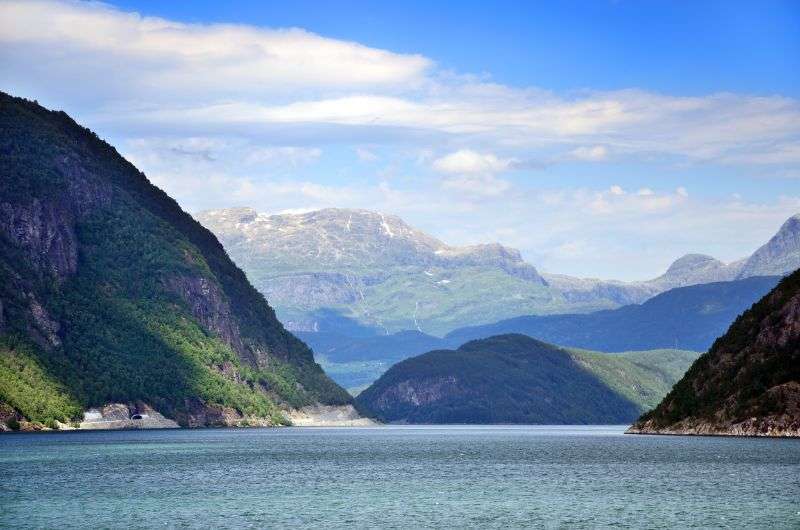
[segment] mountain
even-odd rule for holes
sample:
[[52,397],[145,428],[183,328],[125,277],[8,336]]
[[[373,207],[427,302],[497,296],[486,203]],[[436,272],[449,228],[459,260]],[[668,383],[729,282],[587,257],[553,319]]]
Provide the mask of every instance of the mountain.
[[677,348],[704,352],[741,312],[745,310],[777,284],[780,277],[755,277],[741,280],[696,285],[669,290],[640,304],[586,314],[577,314],[517,317],[488,325],[462,328],[449,333],[445,338],[452,344],[505,333],[520,333],[565,346],[585,348],[607,352],[664,348]]
[[641,418],[628,430],[632,433],[673,434],[697,434],[800,437],[800,270],[784,279],[769,293],[734,322],[725,334],[715,341],[710,350],[698,359],[658,406]]
[[104,419],[134,425],[145,418],[186,426],[288,423],[292,411],[305,406],[349,406],[351,397],[323,373],[307,346],[284,329],[262,295],[249,284],[243,272],[233,264],[215,237],[106,143],[61,112],[49,111],[33,102],[0,93],[0,268],[0,420],[0,424],[65,426],[79,422],[85,410],[95,423]]
[[398,217],[365,210],[328,209],[299,214],[266,215],[250,208],[233,208],[200,212],[196,218],[217,235],[235,262],[245,270],[250,279],[276,309],[282,322],[292,331],[307,332],[319,331],[332,316],[387,333],[409,330],[440,336],[460,327],[485,324],[522,315],[583,313],[641,303],[665,291],[679,287],[766,275],[785,275],[800,266],[800,217],[791,218],[774,238],[751,257],[728,264],[702,254],[688,254],[675,261],[662,276],[646,281],[630,282],[581,278],[539,272],[523,260],[517,250],[494,243],[467,247],[453,247],[408,225]]
[[746,277],[760,275],[785,275],[800,268],[800,214],[797,214],[786,221],[775,235],[764,245],[755,251],[743,264],[739,273],[739,277]]
[[[701,254],[687,254],[671,264],[667,271],[663,275],[645,283],[649,285],[655,285],[662,290],[699,284],[733,280],[739,275],[742,262],[735,262],[731,264],[726,264],[710,256]],[[758,275],[758,274],[740,276],[744,278]]]
[[563,349],[522,335],[508,334],[467,343],[455,350],[436,350],[398,363],[358,396],[357,403],[360,408],[384,421],[410,423],[517,423],[540,424],[610,424],[624,422],[656,403],[679,375],[672,370],[661,368],[651,360],[668,359],[664,364],[682,364],[684,369],[698,356],[692,352],[664,351],[651,355],[640,352],[617,356]]
[[518,251],[494,244],[455,248],[409,226],[397,217],[364,210],[328,209],[301,214],[265,215],[248,208],[202,211],[196,218],[218,236],[231,256],[246,272],[254,284],[278,310],[281,320],[293,331],[316,331],[321,324],[315,315],[321,310],[331,310],[366,325],[388,331],[414,329],[431,333],[443,333],[466,322],[475,323],[523,313],[560,310],[562,302],[532,266],[523,261]]

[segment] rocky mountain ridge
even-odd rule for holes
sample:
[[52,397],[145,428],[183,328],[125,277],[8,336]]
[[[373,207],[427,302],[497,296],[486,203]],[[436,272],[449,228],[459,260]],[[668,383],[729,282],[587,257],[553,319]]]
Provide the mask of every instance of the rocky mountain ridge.
[[765,275],[785,275],[800,266],[800,215],[789,219],[770,241],[748,258],[727,264],[703,254],[688,254],[674,261],[663,275],[648,281],[627,282],[581,278],[539,272],[523,260],[518,251],[496,243],[454,248],[409,225],[395,216],[364,210],[328,209],[298,214],[266,215],[248,207],[199,212],[196,218],[218,236],[234,260],[246,271],[251,281],[270,300],[289,329],[307,332],[320,329],[319,310],[329,310],[389,333],[409,328],[439,336],[459,327],[486,323],[525,314],[534,315],[587,312],[640,303],[672,288]]
[[447,319],[469,318],[486,306],[485,292],[498,282],[508,287],[506,295],[494,292],[496,297],[489,312],[502,311],[503,304],[519,304],[519,300],[536,300],[538,305],[554,305],[547,283],[532,266],[524,261],[518,251],[496,244],[459,247],[450,246],[406,224],[399,217],[363,210],[328,209],[301,214],[264,215],[248,207],[200,212],[196,218],[217,234],[234,260],[246,270],[249,278],[277,309],[284,323],[292,330],[313,331],[319,325],[312,312],[322,309],[336,309],[346,316],[386,330],[415,329],[444,326]]

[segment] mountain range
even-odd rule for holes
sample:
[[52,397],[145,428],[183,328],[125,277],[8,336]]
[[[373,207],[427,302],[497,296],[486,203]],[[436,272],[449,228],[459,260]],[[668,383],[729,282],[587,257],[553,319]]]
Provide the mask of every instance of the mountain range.
[[264,298],[226,254],[219,241],[110,146],[62,112],[50,111],[33,102],[0,93],[0,376],[0,428],[65,428],[86,423],[97,425],[149,426],[272,425],[289,423],[292,412],[305,407],[352,407],[350,396],[324,374],[309,348],[284,328]]
[[440,337],[460,327],[484,324],[518,316],[590,312],[643,302],[660,293],[678,287],[768,275],[785,275],[800,267],[800,214],[789,218],[772,238],[749,257],[727,264],[703,254],[690,254],[677,259],[663,275],[648,281],[628,282],[578,278],[555,274],[540,274],[534,266],[524,261],[518,251],[495,243],[464,247],[453,247],[404,223],[399,217],[364,210],[328,209],[299,214],[266,215],[248,207],[199,212],[197,219],[217,235],[234,261],[243,268],[254,285],[267,297],[288,329],[296,331],[319,331],[333,314],[388,333],[411,329]]

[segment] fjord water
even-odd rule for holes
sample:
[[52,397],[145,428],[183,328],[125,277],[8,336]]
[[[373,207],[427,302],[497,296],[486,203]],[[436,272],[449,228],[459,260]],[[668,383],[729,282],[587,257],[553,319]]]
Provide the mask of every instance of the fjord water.
[[439,426],[389,426],[373,428],[319,428],[74,432],[0,436],[0,526],[18,528],[182,527],[193,528],[332,527],[336,526],[413,528],[428,527],[671,527],[800,528],[800,440],[622,435],[624,427]]

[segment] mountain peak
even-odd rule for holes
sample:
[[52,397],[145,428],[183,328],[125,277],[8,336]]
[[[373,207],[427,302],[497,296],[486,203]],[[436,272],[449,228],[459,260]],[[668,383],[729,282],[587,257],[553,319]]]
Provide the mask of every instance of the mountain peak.
[[[219,210],[198,213],[198,220],[219,236],[228,253],[244,267],[257,286],[281,312],[296,314],[324,307],[335,308],[345,315],[381,328],[434,330],[433,325],[450,325],[455,308],[491,306],[491,310],[475,309],[474,314],[507,310],[508,305],[524,303],[527,298],[552,300],[547,285],[533,266],[525,262],[518,250],[495,243],[466,246],[452,246],[408,224],[397,216],[369,210],[328,208],[309,212],[267,215],[251,209]],[[502,296],[486,298],[483,289],[505,285],[507,290]]]
[[663,275],[647,283],[659,285],[662,290],[702,283],[731,280],[735,277],[737,270],[736,266],[730,266],[708,255],[696,253],[689,253],[674,261]]
[[800,214],[795,214],[785,221],[774,236],[764,245],[757,250],[743,265],[738,277],[744,277],[762,275],[786,275],[800,268]]
[[797,213],[786,220],[779,230],[779,233],[789,232],[794,233],[800,232],[800,213]]
[[668,275],[677,273],[682,271],[700,266],[713,266],[723,263],[711,256],[697,253],[689,253],[677,259],[671,264],[666,273]]

